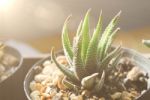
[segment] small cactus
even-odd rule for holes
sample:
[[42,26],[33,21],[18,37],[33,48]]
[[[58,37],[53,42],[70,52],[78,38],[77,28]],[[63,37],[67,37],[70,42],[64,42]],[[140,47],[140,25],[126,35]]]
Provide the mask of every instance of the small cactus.
[[102,88],[105,83],[105,79],[107,74],[108,74],[108,70],[112,70],[110,69],[114,67],[109,67],[110,60],[113,66],[115,66],[116,65],[121,54],[121,46],[116,47],[114,50],[110,51],[111,46],[114,39],[115,34],[121,29],[117,27],[114,31],[114,28],[117,23],[120,16],[120,12],[112,19],[104,31],[103,33],[102,30],[102,13],[101,11],[100,16],[96,27],[91,38],[89,31],[89,18],[90,10],[88,10],[82,23],[82,21],[81,21],[78,27],[76,34],[73,39],[73,43],[72,46],[68,35],[68,22],[70,17],[67,18],[64,24],[62,32],[62,40],[63,50],[66,58],[68,62],[69,67],[66,67],[66,66],[59,63],[56,59],[54,51],[54,48],[52,48],[51,53],[51,58],[52,60],[56,65],[64,74],[66,76],[63,80],[63,84],[67,87],[72,90],[77,91],[82,88],[93,91],[93,92],[98,93]]

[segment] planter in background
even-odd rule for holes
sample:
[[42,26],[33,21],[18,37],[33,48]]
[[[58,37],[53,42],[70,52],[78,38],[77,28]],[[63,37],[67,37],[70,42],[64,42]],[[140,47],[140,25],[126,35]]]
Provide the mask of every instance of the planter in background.
[[[143,70],[150,75],[150,66],[149,68],[150,64],[150,60],[149,60],[146,58],[141,54],[131,49],[126,48],[122,48],[123,52],[124,50],[123,57],[128,57],[133,59],[140,68],[141,69]],[[43,66],[41,65],[45,62],[43,61],[50,60],[50,57],[48,57],[46,58],[42,60],[41,60],[34,65],[28,72],[25,78],[24,83],[24,91],[28,100],[31,100],[30,93],[31,93],[30,88],[29,90],[30,82],[35,78],[33,77],[37,74],[36,71],[37,71],[36,67],[39,66]],[[148,88],[146,92],[141,95],[139,96],[141,97],[137,97],[137,100],[149,100],[150,96],[149,93],[150,95],[150,79],[148,79]],[[53,68],[52,69],[53,71]]]
[[[15,100],[15,97],[20,94],[18,92],[16,89],[19,85],[19,84],[23,84],[21,83],[20,82],[16,76],[20,76],[19,73],[20,69],[21,71],[23,60],[23,58],[18,50],[10,46],[6,45],[4,49],[4,53],[8,54],[16,58],[18,61],[13,67],[14,67],[13,72],[12,74],[11,74],[5,79],[1,81],[0,82],[0,99],[3,100],[10,100],[11,97],[11,100]],[[8,62],[10,60],[8,56],[7,58]]]

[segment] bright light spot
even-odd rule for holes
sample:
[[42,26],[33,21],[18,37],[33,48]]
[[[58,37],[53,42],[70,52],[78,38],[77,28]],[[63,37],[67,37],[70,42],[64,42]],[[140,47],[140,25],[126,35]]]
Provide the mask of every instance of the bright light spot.
[[12,1],[13,0],[0,0],[0,9],[4,9],[10,6],[10,5]]

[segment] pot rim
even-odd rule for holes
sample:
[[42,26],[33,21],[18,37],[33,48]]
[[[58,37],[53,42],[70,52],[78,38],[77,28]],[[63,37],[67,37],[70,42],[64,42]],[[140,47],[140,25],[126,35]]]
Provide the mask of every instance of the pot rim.
[[[29,86],[27,82],[28,82],[31,76],[30,76],[33,72],[34,74],[34,69],[37,65],[41,65],[46,59],[50,59],[50,56],[48,56],[38,61],[30,68],[25,77],[24,82],[24,91],[26,96],[28,100],[31,100],[30,94],[28,92],[30,91]],[[125,53],[133,54],[131,55],[133,59],[134,58],[136,62],[137,57],[140,56],[143,61],[144,58],[144,62],[146,59],[147,61],[146,65],[150,65],[150,60],[142,55],[141,53],[133,49],[122,47],[122,49],[124,52]],[[150,77],[148,83],[149,84],[148,89],[145,91],[147,92],[145,92],[135,99],[137,100],[141,100],[141,99],[145,93],[146,94],[150,89]],[[143,69],[145,71],[150,75],[150,68],[143,67],[144,65],[142,67],[140,66],[139,66],[141,70]],[[117,46],[112,46],[112,50],[113,49]],[[59,50],[58,53],[55,54],[61,53],[59,52],[62,50]],[[31,80],[30,81],[31,83]]]
[[[48,56],[38,61],[30,68],[25,77],[24,80],[23,84],[24,88],[25,95],[26,95],[28,100],[32,100],[31,99],[27,91],[29,91],[29,86],[28,86],[27,82],[29,78],[30,75],[34,72],[34,68],[38,65],[39,65],[43,62],[48,59],[50,59],[50,56]],[[26,89],[27,87],[28,89]]]

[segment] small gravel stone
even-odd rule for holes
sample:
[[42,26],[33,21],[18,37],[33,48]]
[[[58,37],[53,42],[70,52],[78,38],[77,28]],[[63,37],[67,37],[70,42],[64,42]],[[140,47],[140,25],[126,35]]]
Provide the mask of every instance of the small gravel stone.
[[42,93],[42,96],[46,97],[44,98],[49,98],[50,96],[50,95],[46,93]]
[[59,87],[60,89],[62,85],[62,83],[61,85],[62,81],[63,77],[64,79],[64,74],[62,74],[59,70],[55,70],[57,71],[53,72],[52,78],[53,80],[53,85],[58,85]]
[[63,100],[69,100],[69,98],[67,97],[63,97]]
[[83,96],[81,95],[76,96],[75,94],[71,94],[70,97],[71,100],[83,100]]
[[122,69],[120,70],[125,71],[126,71],[130,70],[134,65],[135,67],[135,64],[133,60],[132,60],[128,57],[124,57],[120,59],[119,64],[120,66],[121,64]]
[[40,92],[38,91],[33,91],[30,95],[32,99],[33,100],[40,100]]
[[41,82],[45,80],[50,76],[47,75],[39,74],[35,76],[34,80],[37,82]]
[[83,90],[83,92],[81,93],[83,96],[90,97],[91,93],[91,92],[87,90]]
[[40,83],[43,85],[48,85],[51,81],[52,83],[52,79],[51,76],[48,76],[45,80]]
[[132,100],[131,96],[133,96],[131,94],[126,91],[123,91],[121,96],[121,100]]
[[50,60],[46,60],[46,62],[45,60],[43,64],[44,68],[46,66],[52,65],[51,64]]
[[46,89],[46,86],[44,86],[40,89],[40,93],[44,93]]
[[106,98],[103,97],[99,98],[99,100],[106,100],[104,99]]
[[8,54],[4,54],[2,61],[3,64],[7,66],[17,66],[19,62],[17,58],[12,55]]
[[79,95],[77,100],[83,100],[83,96],[81,95]]
[[61,64],[65,64],[64,65],[68,64],[68,63],[65,56],[59,56],[55,59]]
[[[58,93],[54,96],[53,96],[52,100],[64,100],[62,98],[62,94]],[[67,100],[67,99],[66,98],[66,100]]]
[[69,93],[68,95],[68,92],[62,92],[60,93],[64,96],[62,97],[68,97]]
[[50,91],[50,96],[52,97],[56,95],[57,93],[57,89],[55,88],[51,88]]
[[129,73],[127,75],[127,79],[128,79],[132,81],[137,81],[138,80],[140,76],[144,76],[144,74],[142,70],[138,67],[133,67],[131,71],[129,71]]
[[46,94],[50,93],[51,89],[50,87],[47,87],[45,91],[45,93],[48,93]]
[[77,97],[73,92],[70,96],[70,98],[76,98]]
[[6,68],[2,65],[0,65],[0,77],[3,72],[4,74],[5,69]]
[[114,100],[120,100],[122,94],[119,92],[117,92],[113,94],[112,93],[111,98]]
[[33,81],[31,83],[30,81],[30,86],[29,86],[31,90],[32,91],[36,90],[36,83],[37,82]]
[[33,91],[38,90],[39,92],[42,88],[43,87],[42,84],[38,83],[37,83],[33,81],[33,82],[30,83],[30,89]]
[[45,66],[42,71],[42,74],[48,75],[52,75],[53,71],[51,67],[52,66]]

